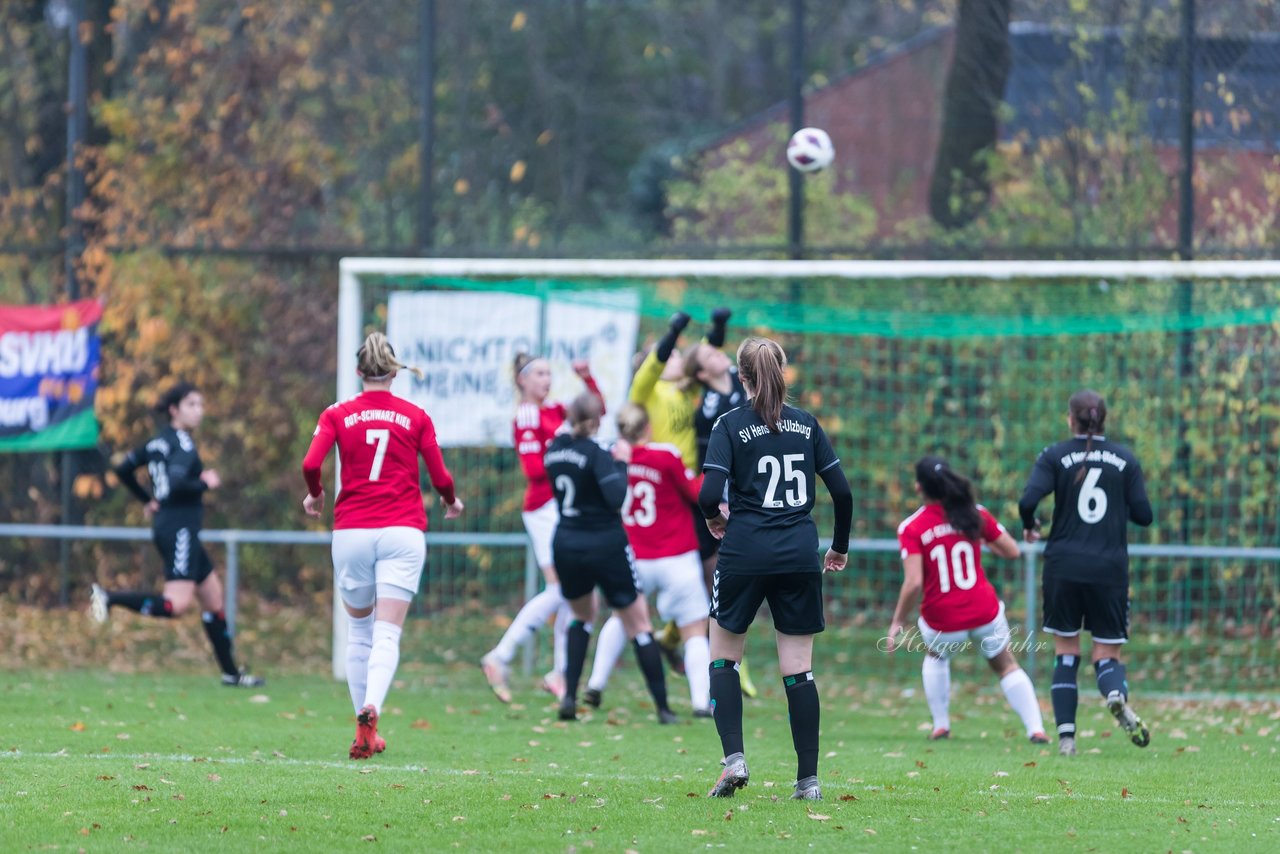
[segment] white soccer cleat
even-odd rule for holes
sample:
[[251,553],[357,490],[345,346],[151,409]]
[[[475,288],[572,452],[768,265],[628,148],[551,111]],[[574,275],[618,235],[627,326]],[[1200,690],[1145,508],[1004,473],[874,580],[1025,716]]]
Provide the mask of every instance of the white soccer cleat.
[[1149,730],[1138,715],[1128,706],[1126,698],[1119,690],[1109,692],[1106,702],[1109,710],[1123,729],[1128,733],[1133,744],[1139,747],[1146,747],[1150,741]]
[[109,601],[107,592],[99,585],[94,582],[91,589],[91,614],[93,619],[99,624],[103,624],[108,621],[109,613]]
[[745,787],[749,780],[749,771],[742,753],[737,753],[720,761],[724,770],[708,794],[709,797],[733,797],[738,789]]
[[487,655],[480,662],[482,671],[490,688],[498,699],[503,703],[508,704],[512,702],[512,695],[508,683],[508,667],[494,657]]
[[1065,756],[1075,756],[1077,753],[1076,744],[1074,736],[1068,735],[1066,736],[1060,736],[1058,750],[1060,755]]
[[821,788],[817,776],[811,776],[796,782],[794,791],[790,799],[801,800],[823,800]]

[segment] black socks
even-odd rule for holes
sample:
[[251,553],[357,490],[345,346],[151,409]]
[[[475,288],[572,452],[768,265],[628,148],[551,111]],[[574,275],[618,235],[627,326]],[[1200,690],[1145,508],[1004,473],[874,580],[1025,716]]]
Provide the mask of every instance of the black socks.
[[817,776],[819,744],[820,702],[812,671],[782,677],[788,702],[790,723],[797,760],[797,781]]

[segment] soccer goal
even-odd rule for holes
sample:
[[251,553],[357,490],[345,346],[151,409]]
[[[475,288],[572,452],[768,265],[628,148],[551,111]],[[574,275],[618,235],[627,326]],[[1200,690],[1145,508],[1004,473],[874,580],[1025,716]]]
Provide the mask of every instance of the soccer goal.
[[[513,614],[527,588],[519,513],[523,479],[511,446],[511,359],[519,349],[549,355],[555,370],[553,397],[568,399],[580,388],[568,365],[573,358],[590,358],[611,407],[625,399],[632,353],[659,335],[672,311],[694,316],[686,338],[695,342],[715,306],[732,308],[728,349],[748,334],[775,336],[789,353],[792,398],[820,417],[841,457],[855,492],[855,551],[848,571],[828,585],[828,616],[853,667],[864,673],[904,676],[916,665],[880,656],[873,643],[887,625],[900,577],[894,530],[916,506],[911,466],[924,453],[941,453],[973,480],[978,497],[1010,528],[1017,523],[1016,501],[1039,449],[1065,436],[1066,399],[1078,388],[1095,388],[1108,399],[1108,434],[1134,448],[1143,462],[1158,522],[1130,535],[1139,547],[1195,546],[1182,557],[1136,555],[1132,572],[1135,665],[1146,684],[1204,689],[1278,678],[1276,646],[1255,641],[1280,629],[1272,605],[1280,585],[1277,564],[1212,550],[1274,544],[1280,531],[1280,505],[1274,493],[1280,447],[1280,262],[945,262],[439,259],[347,258],[340,262],[337,389],[340,399],[358,391],[354,355],[367,331],[384,329],[402,358],[425,369],[427,376],[396,388],[434,416],[468,508],[458,540],[431,551],[421,607],[434,618],[473,618],[484,636],[460,654],[479,654],[501,613]],[[1037,628],[1034,551],[1026,563],[988,567],[1012,618],[1025,632]],[[1199,672],[1211,642],[1221,657],[1212,672]],[[819,498],[819,526],[824,531],[829,505]],[[483,537],[500,535],[506,545],[480,545]],[[335,608],[335,642],[346,626]],[[432,533],[446,530],[433,510]]]

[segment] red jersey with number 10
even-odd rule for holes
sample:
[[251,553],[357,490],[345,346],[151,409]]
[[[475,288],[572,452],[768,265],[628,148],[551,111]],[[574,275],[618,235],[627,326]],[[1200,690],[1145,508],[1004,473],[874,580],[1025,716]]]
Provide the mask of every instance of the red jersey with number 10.
[[426,530],[427,522],[420,485],[418,458],[425,460],[432,485],[447,503],[454,503],[454,481],[444,462],[431,418],[420,407],[385,390],[366,391],[348,400],[333,404],[322,413],[302,468],[312,497],[321,493],[321,467],[330,449],[337,443],[340,463],[340,491],[334,506],[334,529],[360,529],[405,526]]
[[981,539],[971,539],[954,530],[941,504],[926,504],[899,525],[898,536],[903,559],[912,554],[923,555],[923,599],[920,614],[931,628],[944,632],[969,630],[986,624],[995,619],[999,609],[999,599],[983,570],[980,559],[982,542],[993,542],[1006,531],[982,505],[978,506],[981,523]]
[[691,506],[695,507],[702,478],[686,468],[678,448],[665,444],[635,445],[628,468],[628,492],[622,511],[623,523],[635,557],[647,560],[674,556],[697,550],[698,545]]

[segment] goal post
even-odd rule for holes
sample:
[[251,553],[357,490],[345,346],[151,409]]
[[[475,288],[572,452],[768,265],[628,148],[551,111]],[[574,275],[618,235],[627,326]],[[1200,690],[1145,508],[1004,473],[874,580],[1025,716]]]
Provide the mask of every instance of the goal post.
[[[657,338],[675,309],[694,316],[686,337],[693,342],[717,305],[731,307],[729,352],[748,333],[777,336],[791,358],[790,388],[796,403],[818,415],[843,460],[856,493],[855,540],[868,548],[851,559],[851,570],[830,586],[828,610],[832,624],[862,642],[887,618],[901,573],[892,541],[897,522],[914,509],[910,465],[923,453],[942,453],[973,479],[978,496],[1008,526],[1016,523],[1016,499],[1039,449],[1062,437],[1067,396],[1079,387],[1096,387],[1108,400],[1113,437],[1134,447],[1144,466],[1158,516],[1154,528],[1130,532],[1135,545],[1265,547],[1280,537],[1280,509],[1270,487],[1280,450],[1280,261],[803,261],[615,259],[343,258],[339,265],[337,388],[340,399],[358,392],[354,354],[368,331],[406,325],[412,295],[439,294],[422,318],[478,334],[517,318],[535,350],[544,343],[549,306],[633,317],[636,344]],[[1263,603],[1280,588],[1280,571],[1272,563],[1161,554],[1134,558],[1134,622],[1153,645],[1177,638],[1181,651],[1172,659],[1151,654],[1140,665],[1172,683],[1179,662],[1195,662],[1210,638],[1228,642],[1241,672],[1275,666],[1276,651],[1260,654],[1247,638],[1271,630]],[[507,432],[490,443],[445,447],[446,459],[478,493],[463,522],[476,536],[520,534],[519,495],[524,484],[510,446],[510,374],[496,373]],[[446,595],[465,596],[480,612],[513,613],[524,593],[524,556],[457,547],[437,570]],[[1014,615],[1030,631],[1037,602],[1024,594],[1024,566],[995,562],[988,569]],[[431,415],[442,423],[472,408],[439,386]],[[334,602],[334,674],[341,675],[346,619]],[[858,652],[858,661],[877,672],[901,666]],[[450,609],[456,604],[437,595],[428,609]],[[493,376],[468,388],[468,394],[483,394]],[[612,413],[620,396],[615,388],[606,401]],[[820,530],[830,510],[819,500]],[[426,346],[418,355],[429,360],[438,353]],[[476,358],[495,355],[474,344]],[[496,616],[486,624],[497,639]]]

